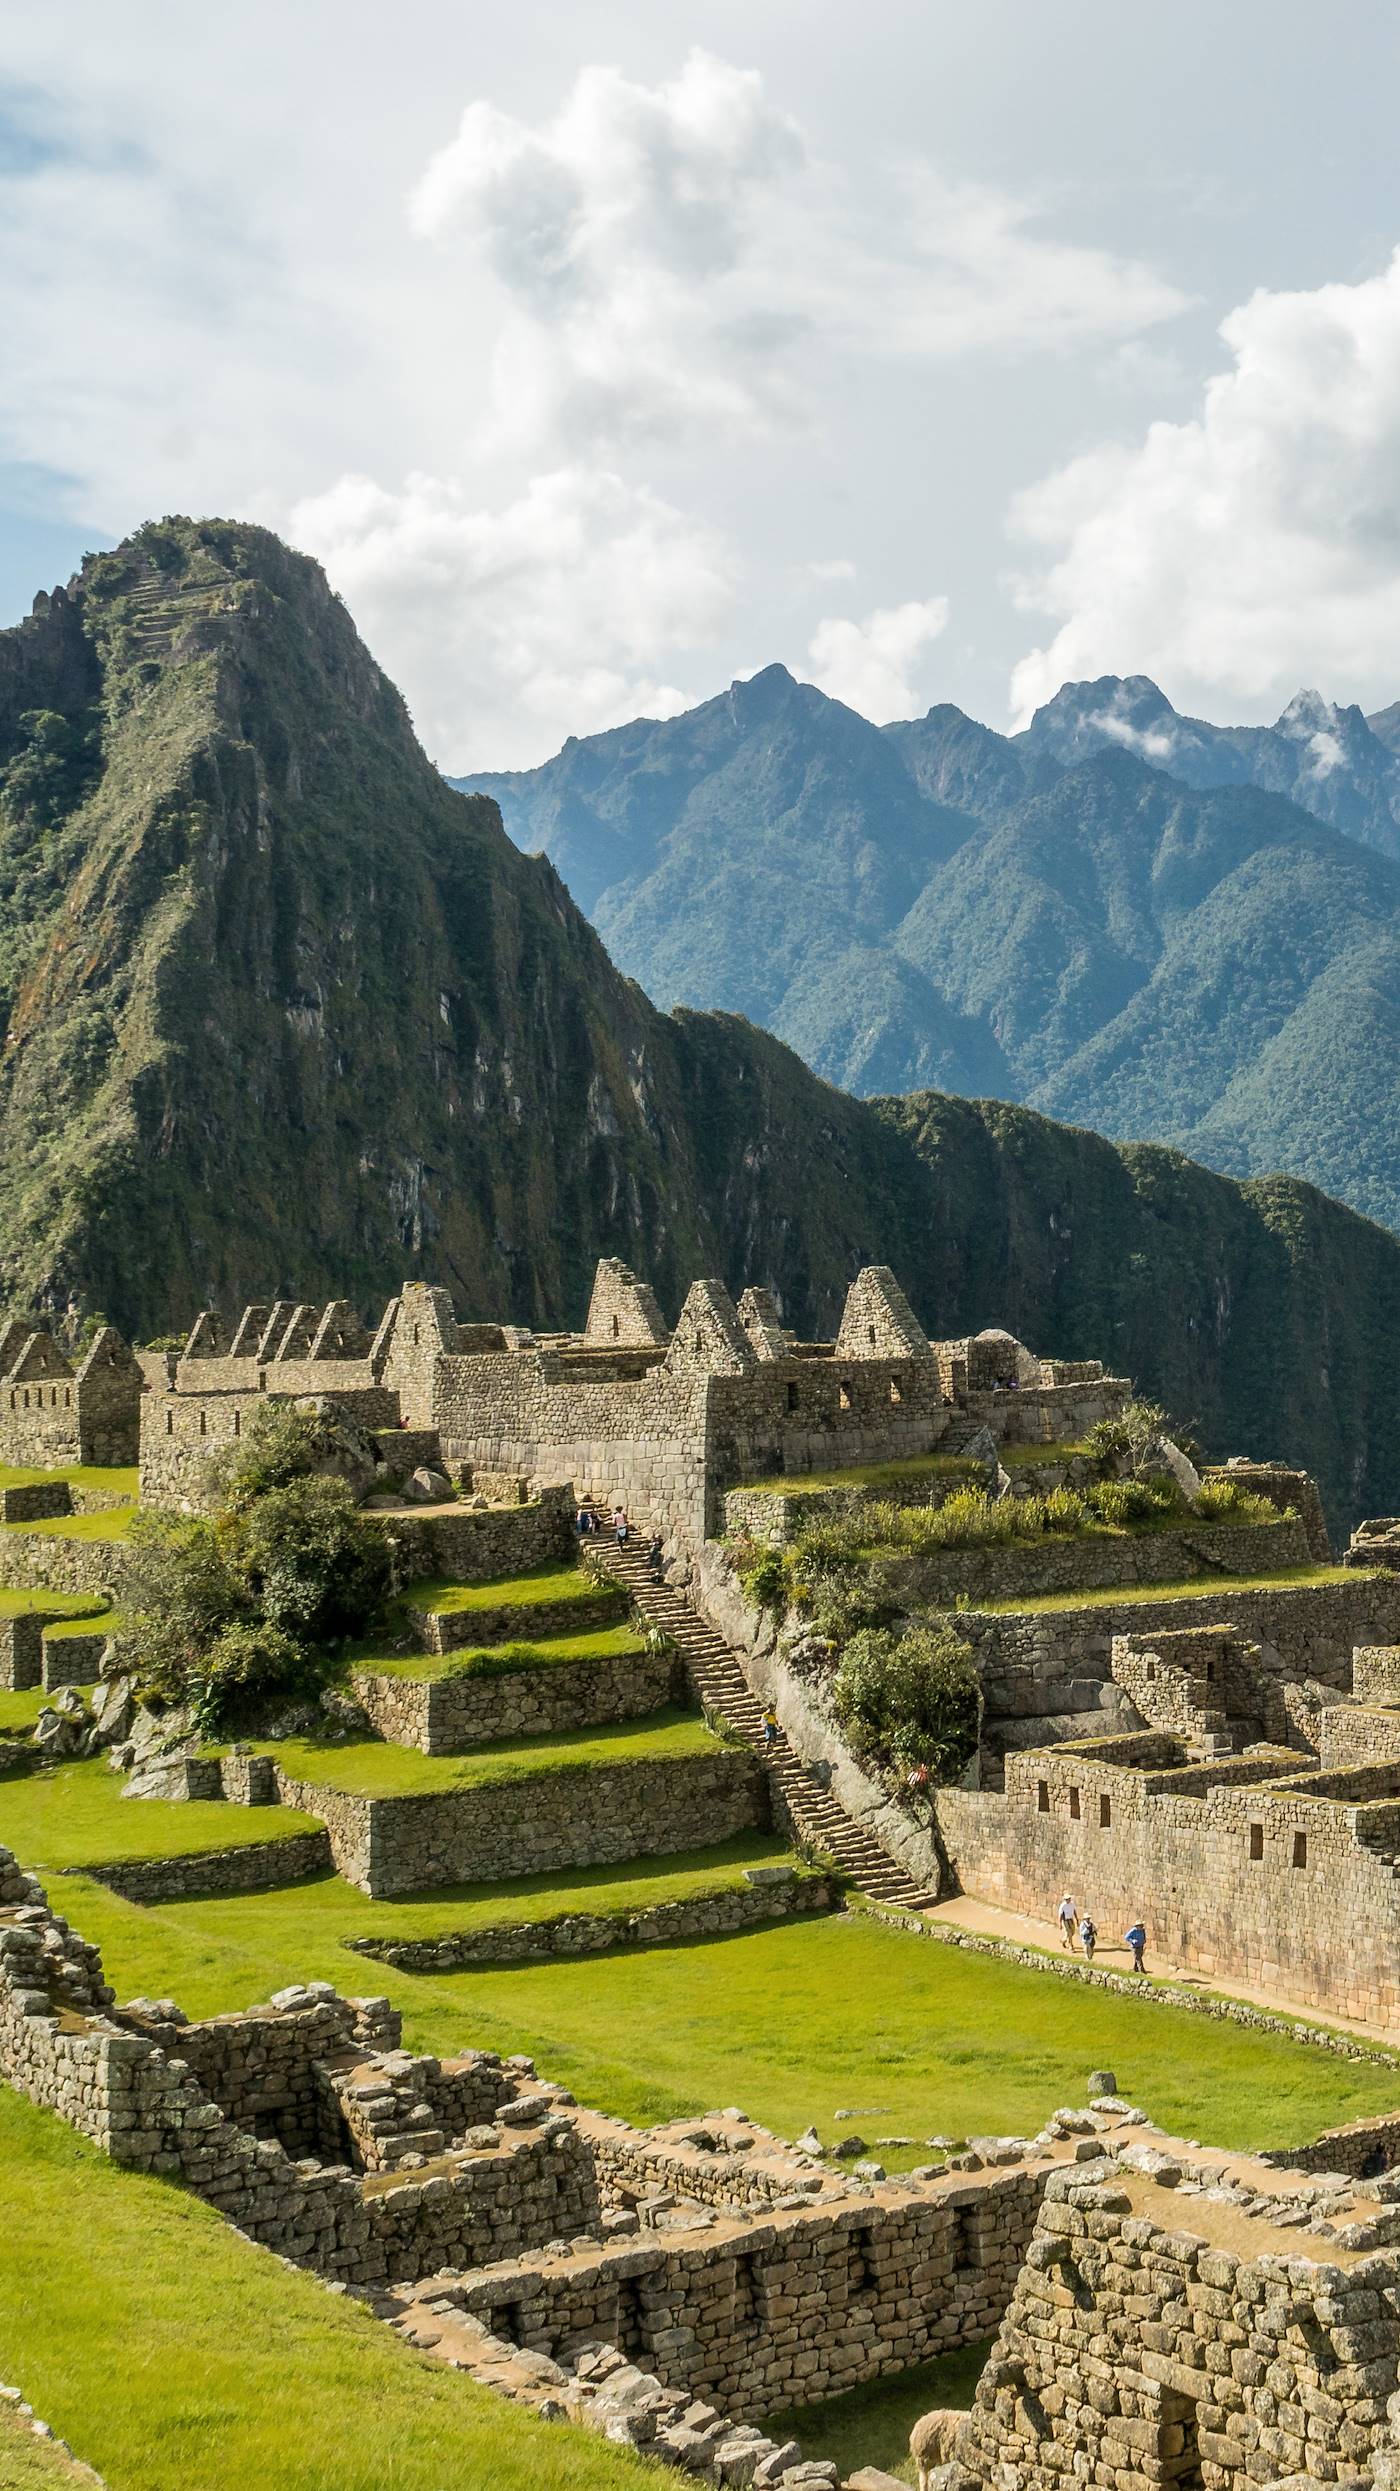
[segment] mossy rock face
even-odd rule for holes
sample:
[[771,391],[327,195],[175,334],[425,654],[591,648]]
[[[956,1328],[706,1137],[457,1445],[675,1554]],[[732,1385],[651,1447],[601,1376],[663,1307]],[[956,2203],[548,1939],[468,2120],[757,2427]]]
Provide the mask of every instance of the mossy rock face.
[[947,1337],[994,1322],[1063,1357],[1101,1357],[1193,1423],[1208,1451],[1284,1454],[1317,1473],[1335,1523],[1400,1505],[1400,1242],[1299,1184],[1270,1177],[1241,1187],[1159,1147],[1115,1147],[1017,1108],[935,1094],[861,1104],[826,1087],[773,1038],[733,1015],[662,1014],[612,966],[548,863],[513,847],[491,802],[454,793],[416,745],[407,713],[315,564],[257,528],[169,519],[86,563],[73,591],[0,638],[0,1278],[10,1303],[99,1306],[138,1340],[178,1330],[210,1295],[229,1313],[288,1273],[305,1299],[346,1295],[372,1316],[405,1277],[455,1281],[463,1314],[553,1325],[582,1320],[594,1258],[618,1253],[647,1275],[671,1310],[697,1273],[772,1285],[799,1333],[831,1334],[852,1271],[891,1262],[929,1330]]

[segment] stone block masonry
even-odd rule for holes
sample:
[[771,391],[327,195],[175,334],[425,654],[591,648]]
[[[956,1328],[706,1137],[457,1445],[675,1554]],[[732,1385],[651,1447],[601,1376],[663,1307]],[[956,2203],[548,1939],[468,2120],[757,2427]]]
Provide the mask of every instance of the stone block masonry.
[[602,1864],[705,1847],[770,1824],[767,1777],[755,1756],[717,1744],[697,1754],[544,1773],[454,1790],[371,1797],[295,1779],[277,1763],[279,1794],[284,1803],[325,1820],[337,1872],[370,1896],[383,1899],[449,1884],[486,1882],[564,1867]]
[[674,1944],[729,1935],[782,1920],[839,1908],[841,1890],[824,1876],[799,1874],[784,1882],[719,1891],[655,1905],[632,1914],[569,1912],[545,1920],[480,1926],[432,1939],[363,1938],[345,1941],[353,1951],[406,1972],[433,1973],[515,1963],[566,1959],[623,1948]]
[[65,1872],[90,1877],[130,1901],[147,1905],[203,1897],[278,1890],[310,1877],[329,1873],[334,1865],[330,1838],[323,1829],[206,1853],[191,1852],[164,1859],[85,1864],[81,1871]]
[[465,1505],[424,1514],[395,1510],[379,1517],[397,1552],[399,1579],[440,1578],[471,1585],[502,1577],[518,1577],[545,1565],[569,1561],[574,1543],[572,1492],[566,1485],[541,1488],[529,1501],[476,1508]]
[[1056,1593],[1140,1587],[1186,1581],[1204,1573],[1249,1576],[1307,1567],[1312,1560],[1301,1522],[1280,1520],[1250,1525],[1202,1524],[1114,1536],[1090,1532],[1061,1539],[983,1548],[938,1550],[901,1557],[891,1568],[892,1587],[909,1608],[950,1608],[960,1600],[1028,1600]]
[[536,1668],[450,1672],[424,1679],[399,1672],[355,1671],[354,1694],[381,1738],[431,1754],[457,1753],[488,1743],[636,1719],[686,1699],[683,1667],[673,1651],[544,1664]]
[[626,1614],[626,1600],[613,1584],[600,1584],[596,1588],[567,1598],[491,1608],[481,1606],[414,1610],[414,1621],[426,1650],[441,1654],[478,1646],[492,1646],[591,1631],[619,1622]]

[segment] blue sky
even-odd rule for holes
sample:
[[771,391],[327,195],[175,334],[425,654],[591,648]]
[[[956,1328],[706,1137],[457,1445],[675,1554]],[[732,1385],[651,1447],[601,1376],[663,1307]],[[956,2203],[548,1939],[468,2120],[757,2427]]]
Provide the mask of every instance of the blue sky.
[[1168,15],[1077,0],[827,6],[702,0],[685,12],[593,0],[490,11],[419,0],[178,13],[158,0],[9,13],[0,42],[0,620],[145,517],[177,509],[257,518],[319,554],[447,767],[528,763],[574,733],[681,706],[776,658],[882,718],[949,698],[1002,725],[1072,674],[1149,671],[1181,705],[1219,717],[1271,717],[1302,682],[1373,707],[1400,694],[1400,215],[1393,147],[1400,21],[1380,6],[1184,2]]

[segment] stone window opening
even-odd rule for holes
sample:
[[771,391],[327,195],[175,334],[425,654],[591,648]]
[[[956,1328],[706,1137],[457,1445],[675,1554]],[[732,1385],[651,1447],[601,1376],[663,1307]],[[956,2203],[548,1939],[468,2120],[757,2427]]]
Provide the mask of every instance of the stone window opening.
[[236,1409],[233,1413],[233,1427],[232,1431],[235,1438],[239,1438],[241,1434],[241,1411]]
[[30,1391],[26,1388],[23,1395],[23,1404],[25,1409],[28,1410],[30,1406]]
[[620,1338],[620,1317],[615,1313],[611,1319],[611,1334],[614,1341]]
[[207,1412],[201,1408],[199,1416],[199,1432],[202,1438],[207,1434]]
[[873,1348],[877,1346],[877,1334],[876,1327],[872,1322],[867,1328],[869,1345]]
[[1194,2400],[1181,2393],[1163,2393],[1161,2402],[1158,2450],[1161,2482],[1177,2491],[1205,2491],[1200,2447],[1198,2410]]
[[1050,1814],[1050,1795],[1048,1781],[1042,1779],[1037,1782],[1037,1809],[1040,1814]]
[[1294,1831],[1292,1847],[1292,1864],[1295,1869],[1307,1868],[1307,1836],[1305,1832]]
[[878,2281],[871,2257],[871,2233],[868,2227],[860,2227],[851,2233],[849,2243],[848,2292],[851,2299],[861,2295],[870,2296],[876,2292]]
[[786,1387],[787,1407],[789,1412],[796,1412],[799,1406],[799,1390],[796,1382],[789,1382]]
[[1077,1822],[1081,1820],[1081,1797],[1079,1788],[1075,1786],[1070,1786],[1068,1794],[1069,1808],[1070,1821]]
[[64,1399],[64,1405],[66,1409],[71,1408],[71,1388],[65,1388]]
[[632,2360],[638,2361],[651,2350],[642,2303],[640,2279],[629,2277],[621,2280],[618,2286],[613,2342]]
[[955,2273],[980,2265],[981,2261],[978,2252],[978,2236],[973,2209],[963,2208],[956,2212],[951,2239],[952,2264]]
[[852,1406],[852,1396],[850,1382],[842,1380],[838,1385],[838,1400],[839,1408],[843,1411],[849,1411]]
[[517,2346],[521,2345],[521,2330],[522,2314],[520,2301],[498,2303],[492,2310],[490,2320],[492,2332],[505,2341]]
[[900,1406],[903,1401],[903,1392],[901,1380],[897,1377],[891,1377],[889,1385],[889,1399],[892,1406]]
[[166,1432],[167,1436],[173,1436],[174,1430],[174,1416],[173,1411],[167,1411],[166,1416]]
[[1262,1823],[1252,1823],[1250,1827],[1249,1856],[1252,1862],[1262,1861],[1264,1854],[1264,1828]]
[[1111,1828],[1112,1822],[1112,1808],[1110,1795],[1105,1793],[1100,1795],[1099,1804],[1099,1825],[1101,1830],[1107,1830]]

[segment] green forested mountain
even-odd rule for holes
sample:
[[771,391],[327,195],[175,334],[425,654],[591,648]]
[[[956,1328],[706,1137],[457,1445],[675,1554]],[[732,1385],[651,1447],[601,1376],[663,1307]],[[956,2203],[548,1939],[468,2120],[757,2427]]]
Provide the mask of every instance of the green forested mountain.
[[817,1071],[859,1093],[934,1085],[1016,1099],[1118,1136],[1167,1139],[1233,1174],[1287,1169],[1400,1228],[1400,1142],[1386,1108],[1400,1084],[1388,965],[1400,936],[1400,769],[1386,725],[1300,695],[1274,729],[1219,729],[1179,717],[1144,678],[1066,687],[1021,737],[1002,738],[946,706],[882,731],[775,667],[686,716],[573,743],[538,771],[460,781],[495,794],[518,842],[548,852],[584,901],[615,958],[659,1000],[744,1010],[790,1042]]
[[[595,1255],[620,1252],[653,1279],[671,1311],[695,1274],[771,1283],[799,1328],[829,1327],[861,1261],[892,1261],[935,1333],[1000,1321],[1061,1354],[1104,1355],[1171,1401],[1212,1446],[1308,1458],[1340,1515],[1400,1502],[1400,1241],[1296,1182],[1237,1185],[1161,1148],[1120,1149],[1024,1110],[930,1094],[864,1104],[829,1088],[773,1038],[731,1014],[661,1013],[617,971],[550,865],[507,839],[493,803],[454,794],[418,750],[406,712],[314,564],[252,528],[167,520],[93,561],[0,644],[0,1253],[5,1297],[37,1308],[100,1307],[140,1337],[250,1295],[351,1295],[367,1310],[407,1275],[443,1281],[466,1313],[579,1320]],[[946,805],[909,780],[904,831],[950,862]],[[852,822],[845,871],[898,889],[900,862]],[[1389,985],[1376,961],[1348,993],[1380,1031]],[[775,758],[799,848],[806,818],[793,749]],[[1125,960],[1146,936],[1126,897],[1112,939]],[[821,770],[837,789],[850,766],[841,719]],[[1143,847],[1164,845],[1153,779]]]

